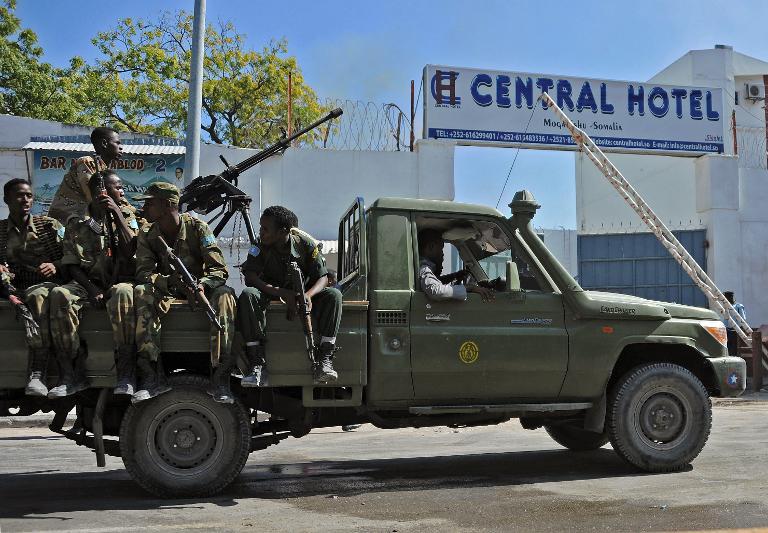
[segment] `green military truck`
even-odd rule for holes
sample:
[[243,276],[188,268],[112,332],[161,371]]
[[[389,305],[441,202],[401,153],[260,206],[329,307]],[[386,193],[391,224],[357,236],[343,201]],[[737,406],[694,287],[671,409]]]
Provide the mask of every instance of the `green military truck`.
[[[518,418],[526,429],[544,428],[558,443],[572,450],[592,450],[609,442],[620,456],[643,471],[664,472],[682,469],[700,453],[712,427],[710,396],[739,396],[745,388],[745,361],[727,355],[724,328],[713,311],[617,294],[584,291],[545,246],[530,224],[538,206],[529,192],[516,194],[510,219],[487,207],[443,201],[381,198],[367,208],[359,198],[340,219],[338,275],[345,299],[335,364],[339,381],[329,386],[314,385],[299,321],[287,321],[285,305],[276,302],[270,310],[269,388],[242,389],[236,376],[231,381],[238,400],[232,405],[214,403],[206,391],[210,369],[208,324],[202,311],[192,311],[181,302],[163,319],[163,365],[174,390],[137,406],[111,395],[115,374],[111,330],[105,311],[86,310],[82,323],[91,388],[70,401],[53,402],[24,396],[28,362],[22,327],[5,301],[1,309],[0,416],[56,410],[53,430],[61,431],[61,416],[77,403],[85,429],[66,434],[78,443],[95,449],[102,464],[104,453],[121,457],[131,477],[149,492],[164,497],[211,495],[224,489],[240,473],[249,455],[289,437],[303,437],[316,428],[368,422],[379,428],[490,425]],[[430,301],[419,287],[418,231],[427,228],[438,229],[476,281],[498,278],[495,301],[483,302],[478,294],[470,294],[466,301]],[[48,384],[56,381],[52,364]]]

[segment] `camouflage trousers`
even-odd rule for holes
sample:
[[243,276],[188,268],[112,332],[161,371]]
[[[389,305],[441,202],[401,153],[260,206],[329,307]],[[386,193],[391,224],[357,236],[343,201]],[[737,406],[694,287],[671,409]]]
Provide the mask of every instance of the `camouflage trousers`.
[[49,303],[49,295],[52,289],[58,286],[56,283],[48,282],[33,285],[26,289],[24,297],[25,302],[35,320],[39,326],[39,335],[31,335],[28,330],[26,334],[26,339],[28,347],[32,349],[43,349],[51,347],[51,339]]
[[[88,300],[87,290],[77,282],[72,282],[52,289],[49,295],[50,329],[53,340],[53,344],[58,354],[66,354],[74,358],[77,354],[80,344],[79,327],[82,307]],[[134,305],[134,286],[129,283],[120,283],[111,287],[105,294],[107,313],[110,319],[116,348],[129,348],[135,345],[136,317]]]
[[[135,286],[136,313],[137,317],[136,342],[139,356],[155,361],[159,358],[161,351],[160,341],[161,333],[161,318],[169,311],[171,304],[176,298],[163,293],[151,284],[144,284]],[[211,362],[213,366],[217,366],[222,355],[232,354],[233,336],[235,332],[236,302],[234,288],[223,285],[211,290],[206,289],[206,295],[209,300],[224,331],[220,332],[212,324],[210,331],[210,344]]]

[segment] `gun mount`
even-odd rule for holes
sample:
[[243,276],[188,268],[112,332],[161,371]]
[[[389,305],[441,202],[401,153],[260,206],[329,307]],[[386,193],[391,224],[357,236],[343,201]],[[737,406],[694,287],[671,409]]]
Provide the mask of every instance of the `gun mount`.
[[328,121],[341,116],[343,112],[341,108],[336,108],[320,119],[288,137],[284,138],[254,155],[235,165],[230,165],[223,156],[219,157],[227,168],[219,174],[196,178],[184,189],[180,198],[180,206],[186,211],[193,210],[201,214],[208,214],[217,209],[222,208],[208,223],[212,223],[222,216],[213,230],[214,235],[218,236],[233,216],[237,213],[241,214],[245,224],[249,239],[252,244],[256,243],[256,238],[250,218],[249,210],[252,199],[242,190],[238,186],[238,177],[247,170],[270,157],[287,149],[294,140]]

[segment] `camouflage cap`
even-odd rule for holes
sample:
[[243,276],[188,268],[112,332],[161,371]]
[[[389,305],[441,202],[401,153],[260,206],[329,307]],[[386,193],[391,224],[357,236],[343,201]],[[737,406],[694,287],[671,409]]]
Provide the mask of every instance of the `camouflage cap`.
[[148,187],[144,194],[133,196],[134,200],[144,200],[154,198],[169,200],[173,203],[179,204],[180,194],[179,189],[171,183],[158,181]]

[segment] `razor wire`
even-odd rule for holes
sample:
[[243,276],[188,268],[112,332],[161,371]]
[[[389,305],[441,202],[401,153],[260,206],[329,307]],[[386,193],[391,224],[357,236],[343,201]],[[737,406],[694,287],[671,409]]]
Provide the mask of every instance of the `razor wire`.
[[321,132],[305,142],[301,146],[318,149],[372,151],[408,151],[410,146],[410,117],[397,104],[326,98],[323,102],[323,106],[328,109],[339,107],[344,111],[343,115],[324,126]]

